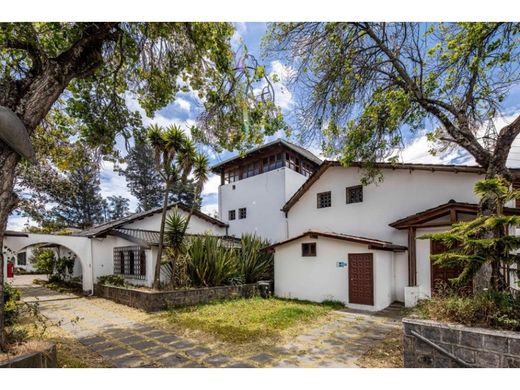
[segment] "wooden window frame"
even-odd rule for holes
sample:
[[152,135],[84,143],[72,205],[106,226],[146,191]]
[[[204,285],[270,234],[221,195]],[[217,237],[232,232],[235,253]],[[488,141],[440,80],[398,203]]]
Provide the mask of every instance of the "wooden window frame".
[[238,211],[238,219],[246,219],[247,217],[247,208],[245,207],[243,208],[239,208]]
[[[346,187],[346,204],[362,203],[363,201],[363,186],[361,185],[358,185],[354,186]],[[354,198],[352,194],[353,191],[358,191],[356,190],[361,190],[361,195],[360,200],[354,200]]]
[[315,242],[311,242],[307,243],[302,243],[301,245],[302,257],[316,257],[317,255],[317,243]]
[[[321,209],[322,208],[327,208],[332,207],[332,198],[331,191],[327,191],[323,192],[317,193],[317,208]],[[328,196],[329,198],[328,205],[323,205],[324,201],[323,203],[322,198],[324,196]]]

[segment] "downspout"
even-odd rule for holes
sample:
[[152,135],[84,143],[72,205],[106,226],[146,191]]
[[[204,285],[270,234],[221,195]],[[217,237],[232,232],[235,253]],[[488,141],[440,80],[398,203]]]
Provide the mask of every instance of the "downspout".
[[94,275],[95,277],[94,269],[94,265],[93,246],[93,239],[96,237],[92,236],[94,237],[89,237],[90,245],[90,261],[91,269],[92,285],[92,289],[90,294],[88,295],[90,296],[94,296],[94,286],[95,282]]

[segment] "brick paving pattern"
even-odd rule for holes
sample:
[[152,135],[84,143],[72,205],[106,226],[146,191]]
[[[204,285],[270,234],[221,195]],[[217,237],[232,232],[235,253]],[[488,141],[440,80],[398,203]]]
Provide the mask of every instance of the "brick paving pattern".
[[91,299],[63,293],[58,293],[40,286],[31,285],[34,276],[15,278],[15,283],[22,292],[22,299],[31,302],[39,302],[41,313],[52,321],[59,323],[64,330],[107,360],[115,367],[305,367],[357,367],[356,362],[373,344],[384,339],[391,330],[400,326],[400,307],[392,307],[375,315],[344,310],[336,312],[330,321],[296,337],[292,341],[263,353],[259,353],[239,359],[225,355],[207,345],[198,342],[152,326],[127,314],[130,309],[143,316],[147,314],[114,303],[107,307],[99,303],[100,299]]

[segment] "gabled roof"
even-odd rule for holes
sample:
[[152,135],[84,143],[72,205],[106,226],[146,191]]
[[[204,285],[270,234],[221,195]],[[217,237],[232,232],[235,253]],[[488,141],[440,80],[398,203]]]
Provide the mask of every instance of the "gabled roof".
[[[390,169],[394,170],[399,169],[412,171],[416,170],[423,171],[429,171],[434,172],[436,171],[443,172],[464,173],[485,174],[485,169],[479,166],[461,165],[429,164],[394,163],[375,163],[374,166],[379,169]],[[321,165],[292,196],[283,207],[282,211],[287,212],[327,170],[328,168],[342,166],[339,161],[325,160]],[[347,167],[353,167],[362,168],[365,166],[360,162],[354,162]],[[520,169],[510,168],[510,170],[515,176],[520,174]]]
[[[421,225],[446,215],[451,215],[451,213],[464,213],[477,215],[479,210],[479,204],[458,202],[451,200],[448,202],[437,206],[409,216],[398,220],[389,224],[389,226],[399,229],[406,229],[413,226],[418,227]],[[520,208],[513,208],[505,207],[503,211],[505,215],[520,215]],[[456,221],[456,215],[454,215],[455,218],[450,219],[450,224],[457,222]]]
[[399,245],[396,245],[390,242],[358,236],[344,234],[340,233],[316,231],[317,230],[309,230],[299,235],[280,242],[273,244],[263,249],[266,250],[272,250],[278,246],[283,245],[307,236],[320,236],[351,242],[362,244],[367,244],[369,249],[381,250],[398,251],[403,251],[407,250],[407,247]]
[[[123,238],[136,244],[147,248],[158,245],[160,237],[160,232],[156,231],[141,229],[119,228],[113,228],[109,233],[116,236]],[[217,236],[226,242],[230,246],[236,246],[240,244],[240,239],[232,236],[222,235],[224,236]],[[191,234],[187,233],[186,236],[191,237],[202,236],[199,234]]]
[[[162,212],[162,206],[139,213],[135,213],[117,220],[111,221],[91,227],[91,228],[82,231],[77,235],[90,237],[103,235],[113,229],[118,228],[124,225]],[[193,215],[198,217],[219,227],[227,227],[227,224],[200,211],[195,210]],[[177,207],[186,212],[190,212],[190,207],[180,202],[172,203],[167,206],[168,210]]]
[[316,165],[320,165],[322,161],[319,158],[309,151],[302,147],[283,139],[277,139],[277,140],[270,142],[254,148],[246,152],[245,156],[241,156],[239,155],[225,160],[213,166],[212,166],[211,170],[216,173],[222,168],[235,162],[239,160],[265,150],[265,149],[280,145],[288,148],[299,154]]

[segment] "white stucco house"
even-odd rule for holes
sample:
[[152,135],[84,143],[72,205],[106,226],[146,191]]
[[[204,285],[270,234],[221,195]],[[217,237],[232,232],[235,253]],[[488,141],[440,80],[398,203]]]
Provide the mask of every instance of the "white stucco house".
[[[454,276],[457,270],[442,269],[432,264],[430,255],[444,250],[438,243],[416,238],[428,233],[446,230],[456,221],[473,219],[478,213],[478,200],[473,191],[474,184],[485,175],[483,169],[476,166],[421,164],[377,164],[383,174],[383,180],[366,186],[361,185],[364,171],[359,163],[346,168],[334,161],[322,161],[312,153],[290,142],[279,139],[217,164],[211,170],[222,178],[218,193],[219,219],[197,211],[192,218],[188,230],[189,234],[208,233],[236,241],[243,233],[252,233],[268,239],[272,244],[266,250],[274,251],[274,278],[275,294],[280,297],[303,299],[315,301],[338,300],[353,308],[372,311],[382,310],[396,300],[412,307],[420,298],[431,296],[433,285]],[[80,265],[84,290],[91,291],[98,276],[113,274],[122,275],[134,284],[152,285],[156,257],[161,208],[157,208],[103,224],[66,236],[8,232],[3,243],[18,267],[29,258],[31,248],[43,245],[52,245],[75,254]],[[509,214],[520,214],[516,204],[509,204],[505,211]],[[187,207],[177,203],[169,208],[178,207],[181,213],[187,213]],[[512,169],[513,176],[520,178],[520,169]],[[515,274],[507,273],[513,287]]]
[[[397,300],[413,307],[419,298],[431,296],[432,285],[453,277],[456,270],[446,270],[431,264],[430,255],[444,250],[438,243],[416,238],[427,233],[448,230],[455,221],[474,219],[477,214],[478,200],[473,191],[474,185],[485,173],[480,167],[472,166],[405,164],[377,164],[384,176],[383,181],[366,186],[360,185],[364,172],[358,163],[347,168],[334,161],[324,161],[282,208],[287,218],[288,238],[270,246],[275,254],[275,295],[317,301],[338,300],[353,308],[372,311],[381,310]],[[520,214],[520,210],[511,205],[504,211],[509,214]]]
[[[150,210],[130,215],[124,218],[95,226],[91,228],[68,235],[41,234],[12,232],[8,231],[5,236],[3,252],[7,259],[14,261],[16,267],[27,267],[32,250],[39,247],[52,247],[62,255],[69,253],[75,255],[75,263],[73,276],[81,276],[84,291],[92,291],[94,284],[100,276],[115,274],[120,275],[133,284],[152,286],[154,270],[157,254],[159,231],[162,207]],[[217,219],[211,217],[199,211],[195,211],[190,221],[187,234],[201,234],[206,233],[227,238],[227,224]],[[181,203],[168,205],[169,213],[176,209],[179,213],[187,215],[189,208]]]

